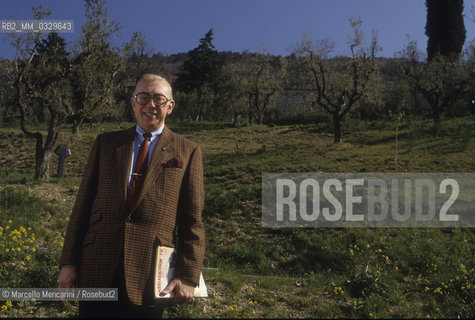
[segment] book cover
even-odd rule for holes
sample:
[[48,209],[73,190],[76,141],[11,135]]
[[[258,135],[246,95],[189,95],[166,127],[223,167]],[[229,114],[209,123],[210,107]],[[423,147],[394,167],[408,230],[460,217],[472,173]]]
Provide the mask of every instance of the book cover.
[[[166,288],[169,283],[173,280],[175,272],[176,254],[176,250],[173,248],[161,246],[157,246],[157,250],[155,267],[154,278],[154,290],[156,299],[173,298],[174,293],[172,292],[166,295],[160,295],[159,293]],[[202,273],[200,275],[199,285],[195,288],[194,297],[207,297],[208,295],[207,290]]]

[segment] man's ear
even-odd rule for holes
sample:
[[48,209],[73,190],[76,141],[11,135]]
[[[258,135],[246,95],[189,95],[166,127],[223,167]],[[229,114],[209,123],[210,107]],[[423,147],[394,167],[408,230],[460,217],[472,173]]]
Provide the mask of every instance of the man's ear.
[[135,100],[134,97],[131,97],[130,103],[131,103],[132,108],[134,108],[134,104]]
[[167,115],[171,114],[175,105],[175,101],[173,100],[172,99],[169,103],[169,105],[167,111]]

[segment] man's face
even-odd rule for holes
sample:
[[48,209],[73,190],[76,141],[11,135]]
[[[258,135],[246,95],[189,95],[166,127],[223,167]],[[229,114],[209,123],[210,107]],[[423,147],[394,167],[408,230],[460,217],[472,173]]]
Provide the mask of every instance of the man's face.
[[[142,129],[148,132],[151,132],[159,128],[164,122],[167,115],[171,114],[175,103],[172,99],[161,106],[155,105],[152,98],[150,97],[148,102],[144,105],[139,104],[133,96],[131,102],[137,122]],[[158,81],[150,82],[142,81],[136,86],[135,95],[139,93],[148,93],[151,95],[159,94],[169,99],[171,98],[171,94],[169,86],[164,81]]]

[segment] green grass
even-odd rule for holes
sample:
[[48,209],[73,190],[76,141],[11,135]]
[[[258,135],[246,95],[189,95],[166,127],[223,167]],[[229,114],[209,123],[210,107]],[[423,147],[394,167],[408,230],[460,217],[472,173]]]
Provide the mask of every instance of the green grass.
[[[225,123],[169,123],[172,129],[199,143],[203,150],[206,197],[206,202],[203,214],[207,238],[205,265],[204,273],[211,297],[166,309],[165,317],[307,318],[312,317],[335,318],[424,317],[475,317],[475,309],[471,301],[475,295],[475,234],[472,229],[363,229],[271,229],[261,227],[261,176],[263,172],[475,172],[475,147],[472,118],[445,119],[439,139],[432,138],[432,121],[422,120],[402,124],[399,129],[397,163],[395,159],[395,125],[384,121],[363,122],[349,121],[345,124],[342,144],[334,144],[328,124],[271,126],[258,125],[235,128]],[[16,281],[24,281],[21,285],[56,286],[57,261],[68,218],[92,142],[98,133],[129,127],[130,123],[96,125],[82,128],[79,137],[70,136],[68,129],[61,133],[59,142],[71,148],[72,156],[66,159],[65,179],[52,178],[48,183],[38,184],[33,181],[33,157],[30,153],[34,143],[23,137],[19,130],[12,128],[0,129],[0,162],[3,168],[16,168],[0,171],[0,226],[5,226],[11,218],[12,228],[31,227],[36,236],[35,245],[50,251],[38,251],[27,260],[2,253],[2,259],[10,259],[9,265],[18,265]],[[21,302],[4,312],[0,316],[74,316],[78,310],[75,303],[31,303]],[[50,169],[54,176],[57,158],[53,158]],[[2,260],[0,271],[3,285],[5,266]],[[6,239],[4,230],[0,243]]]

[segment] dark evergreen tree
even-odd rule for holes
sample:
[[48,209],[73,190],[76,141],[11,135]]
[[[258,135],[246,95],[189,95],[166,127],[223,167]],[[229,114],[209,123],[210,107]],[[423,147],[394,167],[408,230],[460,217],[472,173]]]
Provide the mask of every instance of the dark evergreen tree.
[[174,86],[179,90],[185,92],[189,92],[195,89],[198,89],[206,85],[216,91],[219,89],[220,84],[223,80],[222,70],[224,63],[219,54],[216,50],[212,42],[213,40],[213,31],[211,28],[201,40],[199,46],[188,52],[188,59],[184,62],[182,72],[179,74]]
[[439,54],[453,61],[459,57],[466,38],[466,30],[464,25],[463,10],[463,0],[426,0],[427,13],[426,30],[426,34],[428,38],[427,52],[429,62]]
[[197,121],[203,118],[207,108],[212,108],[216,111],[222,101],[220,97],[227,80],[222,71],[224,65],[224,61],[216,50],[213,44],[213,31],[211,28],[201,40],[199,46],[187,53],[187,60],[184,62],[182,70],[174,83],[174,87],[183,94],[188,95],[192,95],[194,99],[183,99],[189,101],[187,105],[182,105],[182,107],[188,109],[189,117],[193,118]]

